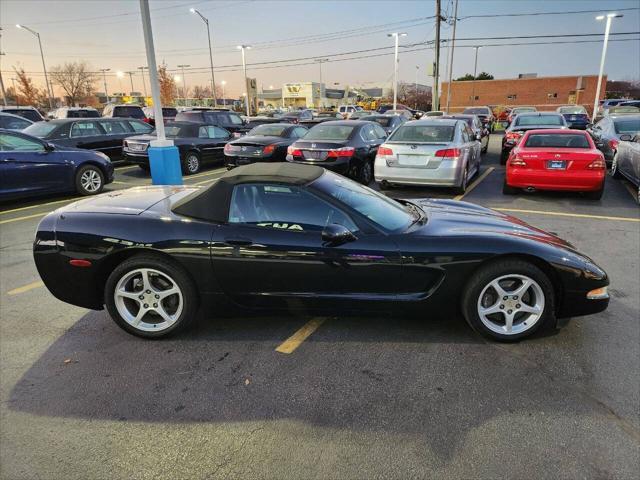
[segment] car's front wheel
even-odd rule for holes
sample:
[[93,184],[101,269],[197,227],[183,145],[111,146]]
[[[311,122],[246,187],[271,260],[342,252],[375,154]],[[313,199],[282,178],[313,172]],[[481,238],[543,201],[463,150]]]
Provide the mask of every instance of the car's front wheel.
[[195,152],[188,152],[185,157],[183,164],[183,173],[187,175],[191,175],[195,174],[199,172],[201,168],[201,160],[199,155]]
[[462,309],[465,318],[472,328],[485,336],[498,341],[515,341],[529,336],[554,321],[554,293],[551,281],[537,266],[523,260],[505,260],[492,263],[481,269],[471,278],[463,294]]
[[619,170],[618,163],[617,152],[614,156],[612,161],[610,173],[613,178],[621,178],[622,176]]
[[92,165],[85,165],[80,167],[76,173],[75,182],[76,190],[79,194],[84,196],[93,195],[100,193],[104,186],[104,175],[99,167]]
[[107,280],[104,293],[105,304],[112,318],[122,329],[134,335],[146,338],[157,338],[169,336],[185,328],[194,320],[198,307],[198,297],[196,288],[186,272],[170,261],[154,256],[135,256],[116,267]]

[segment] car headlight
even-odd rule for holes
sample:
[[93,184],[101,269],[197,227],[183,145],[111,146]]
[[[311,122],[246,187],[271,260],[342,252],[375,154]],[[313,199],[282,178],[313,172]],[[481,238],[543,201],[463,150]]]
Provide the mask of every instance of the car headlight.
[[598,266],[592,262],[587,259],[584,263],[585,276],[589,279],[601,280],[606,277],[606,272]]
[[110,161],[110,158],[105,154],[101,152],[96,152],[98,156],[102,158],[102,159],[106,161]]

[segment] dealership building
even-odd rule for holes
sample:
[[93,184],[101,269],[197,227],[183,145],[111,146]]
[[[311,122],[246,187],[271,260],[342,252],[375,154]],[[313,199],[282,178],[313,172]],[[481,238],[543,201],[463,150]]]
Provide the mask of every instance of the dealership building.
[[336,107],[343,104],[351,104],[363,99],[373,99],[388,98],[391,94],[391,89],[385,87],[363,88],[354,87],[336,88],[327,88],[324,83],[312,82],[284,83],[281,88],[265,89],[258,93],[258,105],[262,108],[287,108],[291,109],[306,108],[321,108]]
[[[539,77],[535,74],[521,74],[518,78],[512,79],[454,81],[451,93],[449,110],[453,112],[460,111],[469,106],[533,106],[540,110],[554,110],[561,105],[574,104],[583,105],[588,111],[592,111],[595,97],[598,75],[580,76],[567,76]],[[444,109],[446,105],[449,83],[443,81],[440,103]],[[607,77],[603,75],[600,99],[605,97]]]

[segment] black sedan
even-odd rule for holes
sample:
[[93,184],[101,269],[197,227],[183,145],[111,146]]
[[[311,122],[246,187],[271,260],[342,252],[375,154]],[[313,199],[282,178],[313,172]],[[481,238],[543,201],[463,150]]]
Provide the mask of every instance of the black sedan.
[[287,154],[287,147],[297,140],[305,136],[308,130],[304,126],[287,123],[278,123],[260,125],[254,128],[245,136],[227,143],[224,148],[226,168],[231,168],[256,162],[284,162]]
[[379,115],[371,115],[365,116],[360,118],[360,120],[367,121],[372,121],[378,123],[385,131],[389,135],[399,126],[406,122],[407,118],[403,116],[399,115],[390,115],[383,114]]
[[502,141],[502,145],[500,161],[501,164],[506,164],[507,159],[511,150],[519,141],[526,131],[530,130],[545,129],[564,129],[568,128],[565,118],[560,113],[542,112],[523,113],[517,114],[505,131]]
[[344,120],[325,122],[312,127],[304,138],[295,142],[289,147],[286,159],[290,162],[320,166],[356,179],[367,186],[373,180],[373,164],[379,146],[385,141],[387,134],[379,124],[373,122],[357,120]]
[[[193,122],[170,122],[165,127],[165,134],[167,138],[172,140],[179,151],[182,171],[185,176],[197,173],[201,170],[202,164],[211,162],[222,163],[224,146],[231,138],[231,133],[221,127]],[[141,135],[127,138],[123,143],[123,149],[126,160],[136,164],[146,171],[150,169],[148,154],[147,150],[151,141],[156,139],[156,135]]]
[[131,118],[65,118],[39,122],[27,127],[24,132],[55,144],[63,146],[94,150],[104,153],[113,160],[122,159],[123,153],[122,149],[123,139],[133,135],[148,133],[152,131],[153,127],[144,122]]
[[309,128],[314,125],[325,122],[329,121],[342,120],[343,118],[341,114],[336,112],[330,111],[325,111],[323,112],[319,112],[310,119],[301,120],[297,123],[307,126]]
[[45,217],[38,226],[34,246],[35,263],[45,285],[58,299],[84,308],[107,309],[114,321],[129,333],[148,338],[164,337],[182,329],[193,321],[201,303],[225,299],[243,307],[348,314],[401,312],[403,308],[416,307],[428,318],[436,314],[459,319],[460,313],[475,330],[492,339],[510,341],[527,337],[537,331],[562,325],[565,318],[599,312],[608,307],[607,274],[564,240],[507,215],[480,206],[451,200],[395,200],[319,167],[282,163],[256,163],[231,170],[209,187],[142,187],[111,193],[63,207]]

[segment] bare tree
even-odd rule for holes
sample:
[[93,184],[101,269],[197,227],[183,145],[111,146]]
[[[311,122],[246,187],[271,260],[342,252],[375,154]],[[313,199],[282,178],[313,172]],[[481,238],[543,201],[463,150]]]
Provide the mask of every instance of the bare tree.
[[85,61],[77,62],[67,63],[53,67],[50,71],[50,75],[53,81],[59,85],[65,91],[69,105],[76,105],[80,99],[90,96],[93,92],[94,84],[98,79],[97,73],[91,71],[89,66]]
[[194,86],[193,89],[193,97],[197,99],[211,98],[212,97],[211,92],[211,88],[208,86]]

